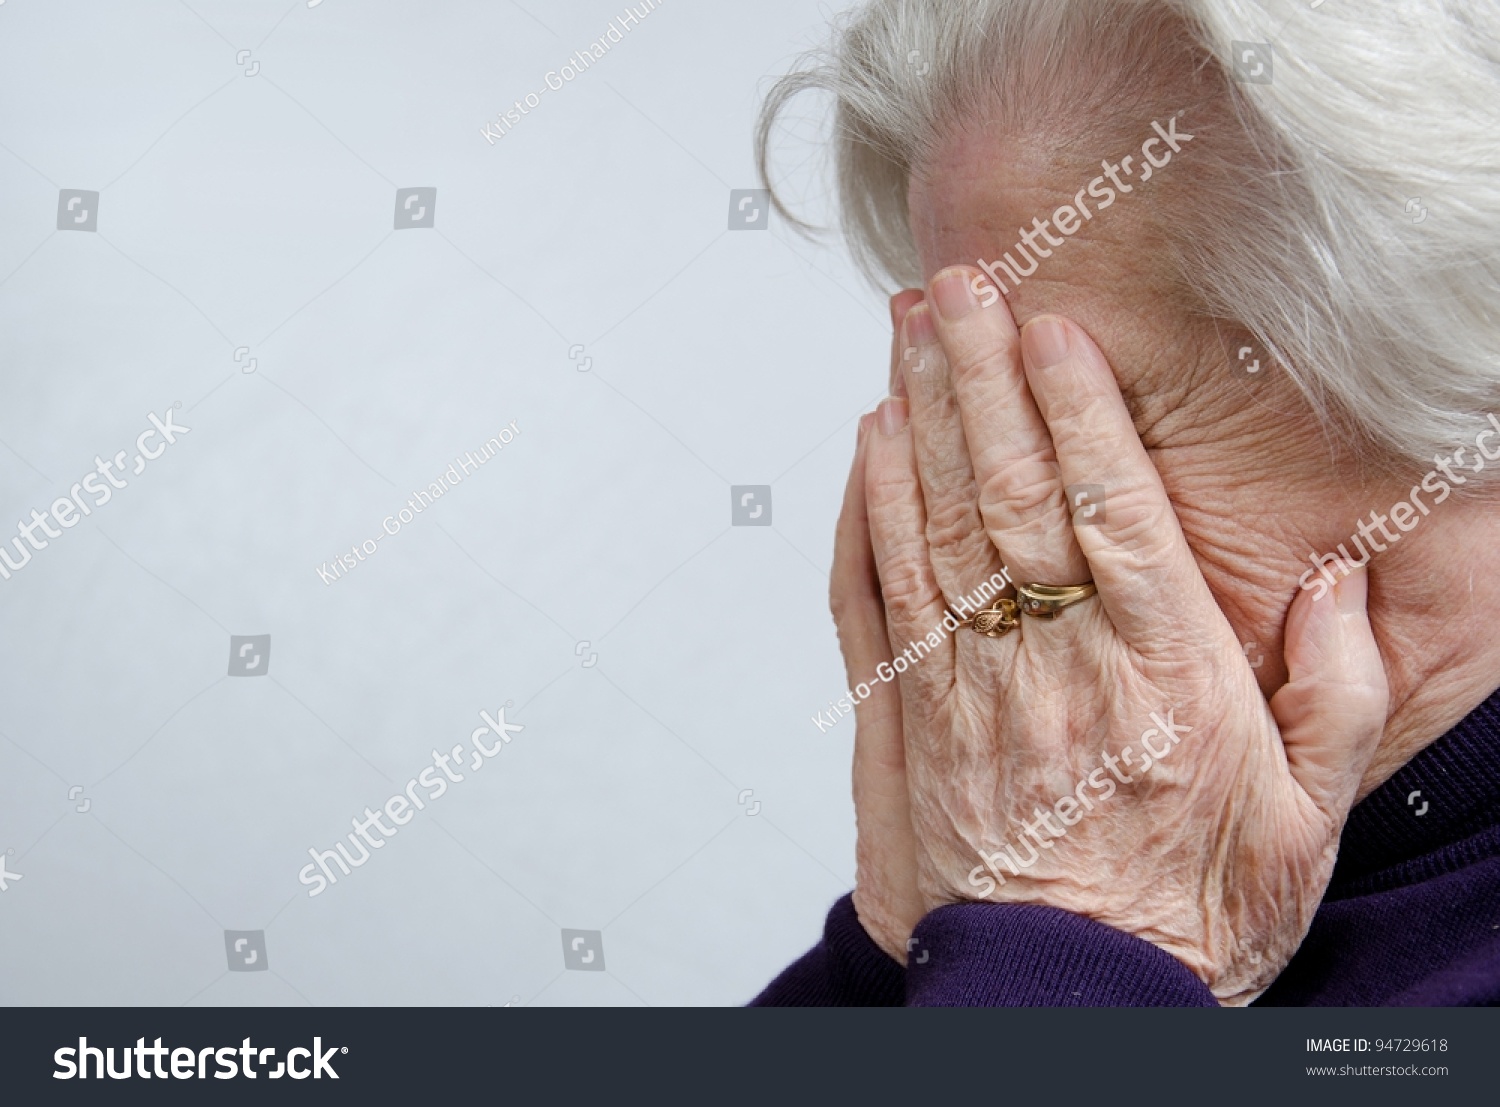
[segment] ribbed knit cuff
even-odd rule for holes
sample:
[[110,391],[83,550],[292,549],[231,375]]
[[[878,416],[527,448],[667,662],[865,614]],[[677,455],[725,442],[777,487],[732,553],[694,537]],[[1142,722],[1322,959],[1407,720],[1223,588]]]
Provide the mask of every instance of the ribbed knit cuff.
[[1180,962],[1153,944],[1069,911],[1038,905],[964,904],[941,907],[928,914],[916,928],[907,974],[906,1005],[915,1006],[1219,1006],[1207,986]]
[[830,951],[835,974],[844,993],[851,997],[848,1005],[881,1006],[902,1006],[904,999],[907,972],[872,940],[864,928],[852,903],[852,895],[846,895],[835,903],[825,922],[824,941]]
[[753,1001],[750,1006],[902,1006],[904,996],[906,972],[869,937],[858,918],[849,894],[837,901],[826,918],[823,941],[786,969]]

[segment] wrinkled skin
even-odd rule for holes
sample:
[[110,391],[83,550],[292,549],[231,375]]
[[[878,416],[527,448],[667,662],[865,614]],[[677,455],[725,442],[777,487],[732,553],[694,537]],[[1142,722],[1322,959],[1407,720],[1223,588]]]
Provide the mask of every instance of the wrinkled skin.
[[[1210,595],[1102,353],[1078,326],[1054,316],[1031,320],[1021,335],[1004,298],[976,299],[973,270],[958,267],[935,276],[925,295],[912,290],[894,297],[893,398],[864,420],[838,533],[832,602],[852,686],[942,623],[945,609],[1005,566],[1014,581],[1071,584],[1092,579],[1100,591],[1051,620],[1024,618],[1019,629],[995,639],[961,628],[857,707],[854,788],[859,823],[855,907],[871,938],[903,963],[910,930],[927,910],[956,902],[1039,903],[1074,911],[1153,943],[1186,964],[1227,1004],[1248,1003],[1274,980],[1300,944],[1331,875],[1340,830],[1386,722],[1387,682],[1365,612],[1365,571],[1355,569],[1321,599],[1299,591],[1284,626],[1287,681],[1267,701],[1236,636]],[[1075,525],[1063,490],[1081,484],[1103,485],[1106,499],[1099,525]],[[1008,845],[1021,863],[997,860]],[[1175,726],[1171,742],[1157,722]]]
[[[906,777],[900,690],[895,683],[875,683],[870,696],[855,706],[855,750],[852,781],[857,824],[854,906],[868,934],[892,957],[905,964],[907,939],[924,912],[917,886],[914,836]],[[875,417],[871,412],[860,419],[858,443],[837,528],[830,597],[850,690],[893,658],[869,529],[865,490],[866,446]],[[908,307],[922,299],[919,292],[903,292],[892,298],[892,374],[897,371],[901,323]]]

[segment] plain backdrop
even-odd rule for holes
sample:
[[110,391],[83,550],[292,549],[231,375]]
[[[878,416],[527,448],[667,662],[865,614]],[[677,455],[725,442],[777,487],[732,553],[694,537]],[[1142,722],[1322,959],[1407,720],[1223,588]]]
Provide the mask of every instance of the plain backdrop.
[[[0,532],[49,505],[168,411],[189,431],[100,506],[0,583],[0,849],[9,877],[0,899],[0,1002],[12,1004],[730,1004],[744,1002],[818,938],[824,911],[852,885],[851,718],[821,734],[810,718],[847,687],[826,602],[833,529],[859,417],[884,394],[889,335],[884,299],[854,273],[836,236],[810,244],[772,214],[764,229],[730,230],[731,190],[754,187],[751,129],[769,82],[827,34],[831,5],[665,0],[492,144],[480,132],[624,14],[623,0],[428,3],[362,0],[5,0],[0,13]],[[350,875],[312,898],[297,872],[409,781],[502,706],[523,728],[500,755],[430,804]],[[780,162],[809,218],[829,220],[823,105],[809,99]],[[393,537],[380,521],[513,420],[520,436]],[[770,486],[771,525],[731,525],[732,486]],[[566,969],[562,929],[595,931],[604,971]],[[436,189],[432,225],[396,229],[398,189]],[[234,635],[270,635],[270,652],[249,676],[228,676]],[[91,230],[57,227],[65,190],[98,192]],[[330,585],[315,570],[379,534],[378,550]],[[254,932],[255,965],[238,972],[226,931]]]

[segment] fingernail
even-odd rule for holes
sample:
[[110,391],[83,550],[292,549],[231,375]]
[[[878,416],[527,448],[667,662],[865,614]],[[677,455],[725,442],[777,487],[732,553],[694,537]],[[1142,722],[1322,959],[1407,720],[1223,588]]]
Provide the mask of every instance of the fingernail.
[[863,440],[875,418],[875,412],[863,414],[858,420],[857,439],[857,443]]
[[904,330],[907,341],[914,346],[930,345],[938,343],[938,339],[928,302],[924,301],[913,306],[906,316]]
[[1045,316],[1028,322],[1021,332],[1023,352],[1029,367],[1040,370],[1055,366],[1066,359],[1069,349],[1069,339],[1066,325],[1060,319]]
[[889,398],[882,402],[877,410],[877,423],[882,434],[888,436],[899,433],[907,424],[908,408],[906,400],[901,398]]
[[945,321],[953,322],[963,318],[979,306],[970,284],[970,275],[964,269],[951,269],[942,271],[932,282],[931,291],[938,311]]
[[905,366],[898,366],[896,370],[892,384],[891,395],[895,397],[903,398],[908,398],[909,394],[905,379]]
[[915,292],[920,293],[921,289],[903,289],[890,298],[889,307],[893,328],[899,329],[906,313],[909,309],[909,305],[904,307],[900,305],[909,298],[911,293]]
[[1363,610],[1365,597],[1368,585],[1368,577],[1362,566],[1355,567],[1350,563],[1345,563],[1344,568],[1348,575],[1343,577],[1335,587],[1336,608],[1340,614],[1346,615],[1358,613]]

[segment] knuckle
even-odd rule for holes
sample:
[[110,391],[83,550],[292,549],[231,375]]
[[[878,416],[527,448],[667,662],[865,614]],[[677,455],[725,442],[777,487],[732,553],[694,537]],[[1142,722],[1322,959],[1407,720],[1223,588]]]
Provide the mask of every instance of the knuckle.
[[911,472],[881,466],[867,473],[865,482],[867,509],[870,513],[883,512],[913,499],[915,487]]
[[[1115,408],[1100,395],[1067,393],[1050,397],[1047,407],[1046,418],[1054,440],[1059,443],[1058,450],[1063,453],[1062,440],[1087,440],[1099,451],[1101,441],[1118,437],[1107,429],[1113,425],[1112,416]],[[1110,441],[1103,449],[1110,450],[1117,444]]]
[[951,378],[956,384],[965,383],[992,375],[998,369],[1009,368],[1017,352],[1013,343],[986,334],[963,340],[955,337],[954,343],[955,347],[948,356]]
[[1117,491],[1107,490],[1107,528],[1078,528],[1081,538],[1084,532],[1094,531],[1100,546],[1097,555],[1121,561],[1123,568],[1133,571],[1161,567],[1173,557],[1177,541],[1177,528],[1171,509],[1165,501],[1142,490],[1128,489]]
[[852,605],[851,598],[841,590],[836,588],[830,592],[829,601],[829,610],[836,626],[842,627],[852,613]]
[[852,627],[865,616],[871,605],[879,602],[879,596],[871,593],[853,590],[836,584],[830,592],[829,601],[829,609],[835,625],[841,631],[847,627]]
[[1008,529],[1043,519],[1051,520],[1064,511],[1058,467],[1055,461],[1034,456],[1000,460],[992,466],[979,489],[980,509],[987,525]]
[[973,494],[968,494],[955,501],[941,504],[929,509],[926,532],[927,542],[931,550],[947,552],[970,544],[982,533],[982,526]]
[[882,593],[888,611],[896,615],[910,614],[919,609],[932,598],[934,591],[930,570],[919,552],[914,549],[899,551],[891,555],[881,569]]
[[1378,685],[1366,682],[1344,690],[1346,716],[1359,721],[1363,731],[1379,731],[1383,729],[1389,707],[1389,691],[1382,680]]

